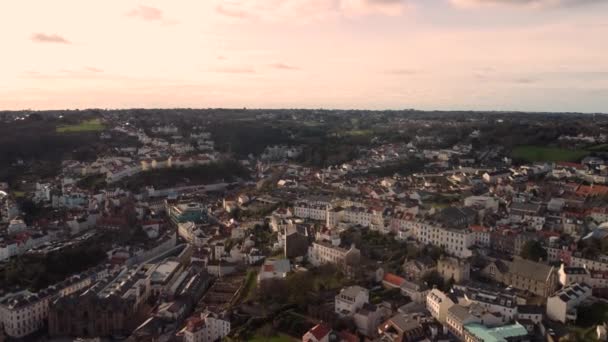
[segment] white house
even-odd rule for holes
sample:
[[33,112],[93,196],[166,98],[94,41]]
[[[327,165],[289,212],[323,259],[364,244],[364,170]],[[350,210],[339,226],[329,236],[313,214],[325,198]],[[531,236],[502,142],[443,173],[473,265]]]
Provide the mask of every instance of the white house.
[[592,289],[589,285],[575,283],[563,288],[547,299],[547,318],[564,323],[576,320],[577,316],[576,308],[584,301],[591,297],[592,293]]
[[220,318],[216,315],[209,312],[204,312],[198,317],[190,318],[184,332],[184,342],[211,342],[220,340],[230,333],[231,326],[229,321]]
[[342,289],[339,294],[335,298],[335,312],[341,316],[346,316],[350,317],[354,315],[364,304],[369,303],[369,291],[366,289],[359,286],[351,286]]

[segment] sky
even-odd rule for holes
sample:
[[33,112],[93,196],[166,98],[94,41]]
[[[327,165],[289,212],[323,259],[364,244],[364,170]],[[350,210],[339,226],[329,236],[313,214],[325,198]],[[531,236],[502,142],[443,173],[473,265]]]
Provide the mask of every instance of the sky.
[[157,0],[145,1],[117,0],[21,0],[0,2],[0,109],[147,108],[173,108],[177,107],[398,109],[559,111],[608,112],[608,0]]

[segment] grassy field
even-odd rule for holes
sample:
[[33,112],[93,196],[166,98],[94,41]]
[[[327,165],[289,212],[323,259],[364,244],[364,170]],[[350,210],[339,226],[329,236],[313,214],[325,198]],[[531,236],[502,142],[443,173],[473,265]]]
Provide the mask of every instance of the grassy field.
[[574,162],[578,161],[590,153],[583,150],[572,150],[559,148],[536,146],[531,146],[525,145],[516,147],[512,152],[512,158],[521,159],[530,162],[544,161],[551,162],[556,162],[560,161],[569,162]]
[[87,132],[104,131],[105,127],[98,118],[90,120],[84,121],[78,124],[61,126],[57,127],[56,130],[59,133]]
[[14,190],[13,195],[18,198],[22,198],[25,197],[26,193],[22,191],[15,191]]
[[608,152],[608,144],[602,144],[593,146],[586,148],[590,151],[597,152]]
[[290,337],[280,334],[280,335],[269,337],[265,337],[257,335],[252,339],[249,341],[256,342],[287,342],[298,341]]

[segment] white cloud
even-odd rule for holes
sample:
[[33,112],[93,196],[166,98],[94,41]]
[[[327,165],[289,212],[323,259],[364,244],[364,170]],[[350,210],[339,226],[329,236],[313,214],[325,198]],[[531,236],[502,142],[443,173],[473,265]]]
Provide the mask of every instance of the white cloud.
[[539,8],[547,8],[570,7],[587,5],[600,3],[604,1],[601,0],[448,0],[454,5],[458,7],[467,8],[492,7],[512,7]]
[[338,16],[359,16],[375,14],[392,16],[402,14],[409,7],[408,0],[216,0],[216,12],[225,16],[240,19],[256,19],[272,21],[297,20],[320,20]]

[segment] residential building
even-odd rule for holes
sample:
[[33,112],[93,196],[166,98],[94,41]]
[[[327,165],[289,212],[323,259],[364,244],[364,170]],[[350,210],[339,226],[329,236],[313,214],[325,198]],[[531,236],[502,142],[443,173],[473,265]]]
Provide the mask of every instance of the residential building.
[[259,283],[265,280],[278,279],[284,279],[291,270],[291,262],[287,259],[266,259],[260,269],[257,279],[258,283]]
[[567,286],[574,283],[585,283],[591,285],[590,282],[591,274],[586,267],[570,267],[566,266],[562,263],[558,271],[559,281],[562,286]]
[[526,342],[531,341],[531,337],[529,336],[528,332],[524,326],[518,323],[493,328],[489,328],[482,324],[474,323],[464,325],[464,335],[463,342]]
[[457,304],[451,306],[448,310],[446,321],[446,325],[451,333],[455,335],[455,336],[463,341],[465,332],[464,326],[470,324],[477,323],[491,327],[500,325],[503,323],[503,319],[499,314],[491,313],[481,307],[474,304],[467,307]]
[[368,304],[364,304],[362,308],[360,309],[354,314],[353,319],[359,333],[369,338],[374,338],[377,334],[377,328],[381,322],[383,314],[381,309],[374,305]]
[[230,321],[221,318],[217,315],[210,312],[203,312],[198,316],[189,319],[185,329],[184,330],[184,342],[212,342],[220,340],[229,334],[231,328]]
[[369,303],[369,291],[366,289],[359,286],[350,286],[341,290],[335,297],[335,311],[338,315],[343,316],[351,317],[360,309],[366,304]]
[[551,266],[516,257],[513,261],[499,260],[495,260],[485,267],[481,272],[485,276],[493,280],[520,290],[525,290],[542,297],[547,297],[554,293],[557,287],[558,281],[557,270]]
[[448,311],[453,305],[457,303],[457,299],[437,289],[433,289],[427,294],[426,301],[426,307],[433,317],[442,324],[446,322],[447,315]]
[[424,328],[420,322],[420,318],[415,315],[405,314],[398,314],[393,316],[378,327],[378,333],[380,337],[380,341],[394,342],[411,341],[420,341],[425,335]]
[[470,264],[468,261],[450,257],[442,257],[437,263],[437,271],[444,280],[445,281],[453,281],[456,283],[460,283],[469,280],[470,276]]
[[360,251],[356,248],[354,244],[348,249],[332,245],[333,244],[323,241],[319,242],[314,242],[309,250],[308,256],[311,263],[316,266],[327,263],[336,265],[346,273],[349,274],[353,273],[359,265],[360,255]]
[[557,292],[547,299],[547,317],[552,320],[558,321],[563,323],[575,321],[577,316],[576,308],[583,302],[591,297],[592,293],[592,288],[586,284],[573,283]]

